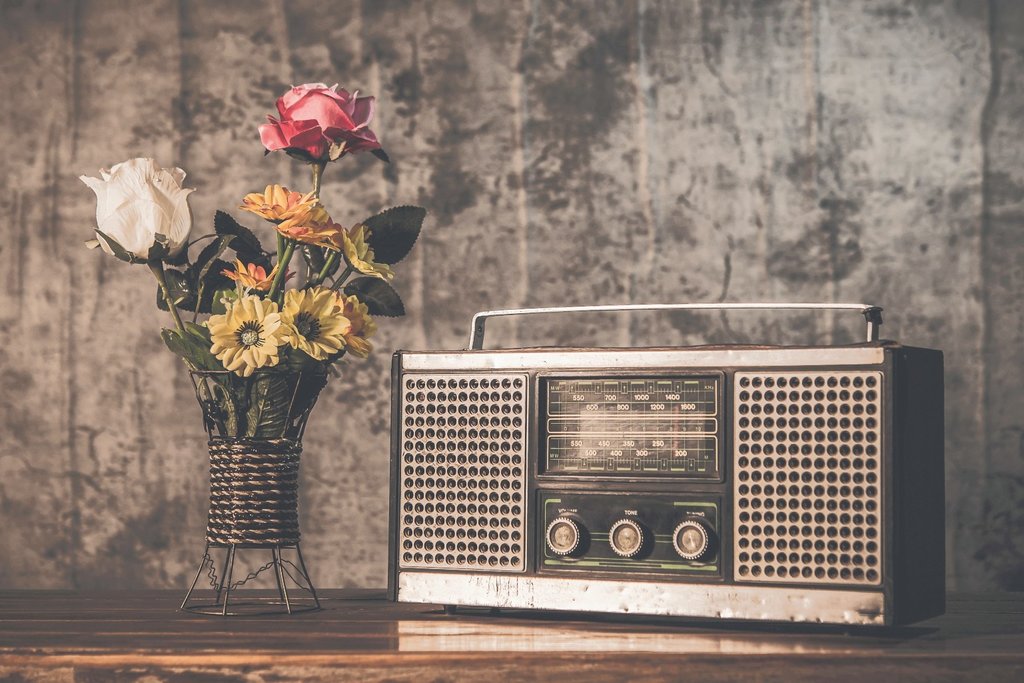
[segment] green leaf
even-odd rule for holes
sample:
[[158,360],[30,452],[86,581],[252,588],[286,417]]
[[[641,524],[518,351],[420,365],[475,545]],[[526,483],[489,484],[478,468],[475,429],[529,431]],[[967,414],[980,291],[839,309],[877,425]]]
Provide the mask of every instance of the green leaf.
[[183,322],[186,333],[208,346],[212,345],[212,339],[211,334],[208,328],[202,325],[192,322]]
[[[169,269],[165,271],[169,291],[178,309],[188,311],[197,311],[204,314],[212,312],[215,293],[218,289],[232,288],[235,284],[221,272],[232,268],[231,264],[218,258],[237,237],[233,236],[222,236],[215,239],[202,250],[194,264],[184,271]],[[162,310],[167,310],[167,306],[158,288],[157,306]]]
[[224,415],[224,424],[226,435],[235,437],[240,436],[239,423],[239,416],[243,409],[235,400],[240,397],[245,398],[246,379],[231,373],[224,375],[218,375],[210,377],[213,388],[214,398]]
[[233,235],[222,235],[209,242],[200,253],[195,262],[189,269],[195,271],[197,275],[196,280],[201,280],[209,270],[213,262],[218,259],[237,237]]
[[226,268],[231,269],[231,265],[218,258],[238,236],[224,235],[218,237],[209,243],[200,253],[195,262],[186,272],[192,287],[196,293],[199,313],[209,313],[212,306],[212,294],[216,289],[224,287],[224,282],[231,280],[221,273]]
[[231,245],[240,260],[247,264],[252,263],[262,267],[269,273],[272,266],[268,255],[263,249],[257,237],[252,231],[238,223],[232,216],[222,211],[216,211],[214,221],[215,234],[222,236],[235,236]]
[[[195,311],[198,301],[198,313],[225,312],[223,306],[219,306],[218,290],[234,290],[234,282],[222,274],[223,269],[232,269],[232,265],[218,258],[209,264],[209,269],[202,280],[197,282],[194,267],[184,272],[171,269],[165,271],[169,291],[178,310]],[[160,310],[167,311],[167,304],[158,285],[157,290],[157,305]],[[214,312],[215,306],[221,309]]]
[[161,336],[166,346],[174,353],[185,360],[193,367],[200,370],[211,370],[220,371],[225,370],[220,362],[210,351],[210,343],[207,338],[203,338],[189,331],[184,334],[175,329],[162,329]]
[[386,152],[381,148],[371,150],[371,154],[382,161],[386,163],[390,163],[390,159]]
[[293,394],[293,382],[289,381],[289,374],[277,372],[261,372],[254,375],[249,395],[249,405],[246,415],[246,436],[257,438],[279,438],[283,436],[287,425],[287,418]]
[[165,328],[161,330],[161,336],[165,344],[172,352],[181,357],[187,359],[189,354],[186,345],[185,341],[177,330]]
[[[221,273],[225,269],[230,269],[231,265],[218,258],[237,237],[227,235],[218,237],[209,243],[199,254],[196,261],[184,271],[169,269],[165,271],[169,291],[178,309],[188,311],[197,311],[203,313],[211,313],[215,293],[217,289],[232,288],[233,282]],[[157,305],[162,310],[167,310],[167,306],[158,287]]]
[[368,241],[374,252],[374,260],[379,263],[392,264],[399,262],[409,254],[419,235],[426,212],[422,207],[410,206],[401,206],[388,209],[362,222],[372,231]]
[[164,260],[167,264],[180,267],[181,266],[188,266],[188,246],[186,243],[179,251],[176,255],[171,256],[167,256]]
[[323,266],[326,260],[325,253],[325,248],[303,243],[298,246],[306,265],[311,276],[315,276]]
[[[314,278],[319,274],[325,263],[330,252],[326,247],[318,247],[313,245],[304,244],[300,245],[301,252],[306,263],[310,274],[310,278]],[[325,274],[325,279],[329,278],[337,272],[340,265],[341,259],[335,258],[331,266]]]
[[280,362],[278,367],[282,370],[294,373],[309,371],[317,369],[324,362],[316,360],[300,349],[288,348],[286,353],[282,354]]
[[233,270],[233,265],[223,260],[216,259],[202,282],[202,294],[199,304],[199,313],[213,313],[215,307],[220,307],[217,297],[217,291],[229,290],[234,291],[235,282],[223,274],[223,270]]
[[221,315],[227,313],[227,307],[221,302],[225,299],[232,301],[237,301],[238,297],[238,293],[236,287],[231,287],[212,290],[214,292],[211,299],[210,306],[210,313]]
[[394,317],[403,316],[405,312],[404,306],[397,292],[385,281],[379,278],[367,277],[353,280],[345,286],[344,291],[347,296],[355,295],[359,300],[367,306],[370,314],[375,316]]
[[294,399],[291,409],[291,418],[299,418],[306,412],[312,409],[316,402],[321,391],[327,385],[328,375],[322,364],[319,368],[303,371],[299,377],[294,394]]

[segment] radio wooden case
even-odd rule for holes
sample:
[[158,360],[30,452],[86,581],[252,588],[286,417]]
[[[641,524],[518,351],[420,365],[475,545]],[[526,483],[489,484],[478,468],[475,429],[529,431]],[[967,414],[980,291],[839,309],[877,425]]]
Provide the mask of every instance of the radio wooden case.
[[[733,304],[531,309],[477,314],[469,351],[399,352],[394,355],[389,538],[389,595],[394,600],[442,605],[655,615],[697,618],[873,625],[905,624],[944,612],[943,360],[941,352],[876,340],[881,308],[856,304]],[[734,345],[660,348],[539,348],[483,351],[481,347],[485,319],[498,315],[639,309],[726,308],[840,308],[860,310],[868,321],[867,342],[843,346],[799,347]]]

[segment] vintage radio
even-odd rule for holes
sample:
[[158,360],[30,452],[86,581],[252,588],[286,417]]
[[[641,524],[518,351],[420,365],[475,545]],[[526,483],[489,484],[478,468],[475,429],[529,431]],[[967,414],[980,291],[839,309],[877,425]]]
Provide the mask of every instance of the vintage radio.
[[[909,623],[944,612],[943,360],[941,352],[878,340],[881,308],[856,304],[696,304],[686,305],[599,306],[483,312],[474,317],[469,351],[399,352],[394,355],[389,590],[392,600],[446,605],[660,615],[701,618],[887,625]],[[494,316],[630,310],[854,309],[866,316],[866,343],[812,347],[727,345],[660,348],[564,348],[482,349],[485,320]]]

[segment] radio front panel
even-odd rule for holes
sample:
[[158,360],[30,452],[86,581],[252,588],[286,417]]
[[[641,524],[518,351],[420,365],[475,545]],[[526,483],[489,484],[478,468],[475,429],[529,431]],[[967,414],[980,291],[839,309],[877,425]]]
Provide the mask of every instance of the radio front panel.
[[[391,590],[396,599],[453,604],[782,620],[802,619],[879,625],[918,618],[942,607],[935,577],[941,574],[941,538],[931,527],[943,523],[932,499],[941,495],[941,441],[922,427],[941,419],[941,353],[871,345],[801,349],[557,350],[396,354],[392,565]],[[894,430],[900,421],[916,426],[914,435]],[[896,543],[915,547],[916,558],[900,553]],[[601,604],[600,595],[623,596],[616,604]],[[900,378],[914,376],[920,390]]]

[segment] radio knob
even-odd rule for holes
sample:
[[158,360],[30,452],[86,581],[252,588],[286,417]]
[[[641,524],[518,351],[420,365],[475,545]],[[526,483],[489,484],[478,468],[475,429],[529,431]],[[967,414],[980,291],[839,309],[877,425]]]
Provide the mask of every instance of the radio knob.
[[558,517],[549,524],[545,533],[547,546],[552,553],[559,556],[570,556],[579,549],[581,541],[581,532],[580,525],[574,520],[568,517]]
[[609,542],[612,550],[619,556],[625,558],[635,557],[643,549],[646,539],[646,533],[644,529],[638,522],[631,519],[621,519],[614,523],[609,531]]
[[689,519],[682,522],[675,528],[672,538],[674,548],[680,557],[687,560],[697,560],[706,555],[710,547],[710,535],[704,524],[696,520]]

